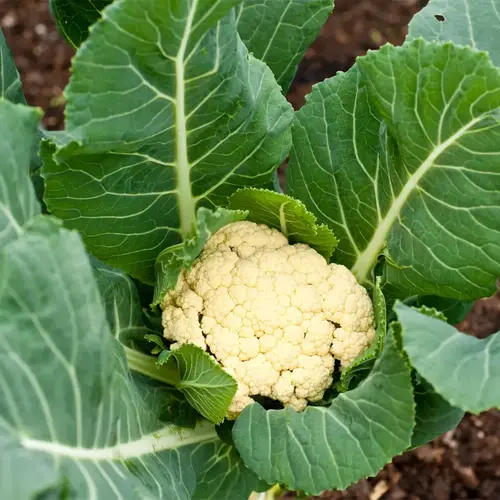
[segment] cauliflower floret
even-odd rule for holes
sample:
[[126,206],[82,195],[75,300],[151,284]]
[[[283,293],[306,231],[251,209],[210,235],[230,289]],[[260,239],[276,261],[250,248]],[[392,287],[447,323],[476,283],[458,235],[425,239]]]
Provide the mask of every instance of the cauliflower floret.
[[224,369],[238,381],[238,389],[229,409],[228,418],[235,418],[252,400],[251,396],[259,395],[273,398],[298,411],[303,410],[309,401],[318,401],[331,384],[335,358],[345,367],[370,345],[375,337],[373,307],[369,295],[346,267],[329,263],[316,251],[304,244],[290,245],[284,235],[274,229],[248,221],[226,225],[208,240],[202,253],[190,269],[182,273],[175,288],[167,293],[162,303],[164,334],[166,338],[176,342],[173,347],[186,343],[192,343],[210,351]]

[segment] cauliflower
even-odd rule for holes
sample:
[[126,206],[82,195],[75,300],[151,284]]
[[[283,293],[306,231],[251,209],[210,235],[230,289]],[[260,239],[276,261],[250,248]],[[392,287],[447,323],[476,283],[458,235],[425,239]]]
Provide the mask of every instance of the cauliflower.
[[234,418],[252,401],[251,396],[260,395],[275,399],[298,411],[303,410],[309,401],[319,401],[332,382],[335,358],[345,367],[370,345],[375,336],[373,309],[369,295],[348,269],[341,265],[327,263],[321,255],[305,244],[290,245],[286,237],[277,230],[248,221],[241,221],[224,226],[208,240],[203,251],[190,269],[182,273],[175,288],[167,293],[161,305],[163,310],[162,319],[165,337],[175,342],[173,349],[185,343],[192,343],[210,352],[224,368],[238,383],[238,389],[229,409],[229,418]]

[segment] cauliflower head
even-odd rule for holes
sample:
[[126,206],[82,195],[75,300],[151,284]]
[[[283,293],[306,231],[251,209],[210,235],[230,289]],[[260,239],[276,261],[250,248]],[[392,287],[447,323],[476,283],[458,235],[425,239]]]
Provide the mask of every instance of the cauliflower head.
[[164,334],[167,339],[174,341],[173,349],[185,343],[192,343],[210,352],[222,366],[238,383],[238,389],[229,409],[228,418],[234,418],[252,401],[251,396],[260,395],[275,399],[298,411],[303,410],[309,401],[319,401],[331,383],[336,358],[345,367],[370,345],[375,336],[373,308],[369,295],[347,268],[341,265],[327,263],[321,255],[305,244],[290,244],[285,236],[277,230],[248,221],[240,221],[224,226],[208,240],[201,254],[190,269],[181,274],[175,288],[168,292],[162,302]]

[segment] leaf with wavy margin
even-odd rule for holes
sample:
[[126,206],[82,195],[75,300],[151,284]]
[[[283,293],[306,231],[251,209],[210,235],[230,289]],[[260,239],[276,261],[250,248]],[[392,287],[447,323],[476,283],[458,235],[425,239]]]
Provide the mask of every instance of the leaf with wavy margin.
[[381,255],[386,256],[383,271],[385,286],[390,295],[437,295],[457,299],[473,299],[487,295],[495,288],[495,281],[500,272],[500,262],[497,257],[500,249],[500,127],[498,110],[500,105],[500,71],[491,64],[486,54],[448,44],[430,44],[420,40],[401,47],[386,46],[359,59],[355,68],[317,86],[305,105],[297,114],[288,178],[291,194],[299,198],[325,223],[331,226],[340,240],[336,258],[349,267],[361,282],[370,283],[372,271]]
[[192,236],[195,229],[197,209],[201,206],[211,208],[224,205],[228,196],[242,185],[271,186],[273,172],[287,153],[290,139],[289,128],[293,114],[268,67],[248,54],[236,31],[234,13],[229,13],[237,0],[194,0],[173,3],[160,0],[121,0],[104,9],[102,20],[97,23],[73,60],[72,78],[67,89],[66,134],[73,142],[59,147],[52,158],[46,147],[44,174],[46,182],[45,200],[50,211],[65,221],[66,226],[80,231],[90,252],[101,260],[147,283],[154,283],[154,261],[162,250]]
[[[212,424],[204,422],[191,431],[160,422],[158,416],[165,405],[166,394],[161,388],[145,383],[137,385],[130,376],[122,346],[111,334],[93,273],[78,235],[61,229],[49,220],[39,219],[19,238],[6,245],[0,253],[0,355],[0,386],[2,393],[0,400],[0,475],[3,495],[7,498],[33,498],[34,494],[70,489],[78,498],[90,500],[101,498],[144,499],[190,499],[198,490],[206,492],[205,477],[217,462],[217,479],[222,485],[218,498],[244,498],[261,483],[242,463],[231,448],[221,443]],[[200,463],[199,455],[208,452],[212,461]],[[15,474],[15,470],[22,471],[22,477]],[[196,498],[211,498],[199,494]]]
[[278,229],[288,238],[290,243],[305,243],[320,253],[328,262],[338,242],[331,230],[327,225],[316,223],[316,217],[305,206],[302,202],[284,194],[264,189],[244,188],[235,192],[229,199],[228,207],[234,210],[247,210],[250,221]]
[[383,353],[364,382],[355,389],[339,395],[329,407],[307,407],[304,412],[298,413],[290,409],[266,411],[257,403],[248,406],[237,419],[233,429],[233,438],[236,446],[246,464],[266,481],[286,484],[289,488],[302,490],[309,494],[318,494],[325,489],[343,489],[363,477],[376,474],[382,467],[409,446],[414,424],[414,406],[409,369],[396,347],[392,336],[388,336]]

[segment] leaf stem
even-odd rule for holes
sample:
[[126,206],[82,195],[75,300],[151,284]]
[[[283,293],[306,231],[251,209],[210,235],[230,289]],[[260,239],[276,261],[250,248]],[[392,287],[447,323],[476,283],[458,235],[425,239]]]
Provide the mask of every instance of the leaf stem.
[[151,378],[176,387],[180,381],[178,371],[174,368],[172,364],[168,363],[161,366],[157,366],[155,357],[147,355],[127,347],[123,345],[128,363],[129,369]]

